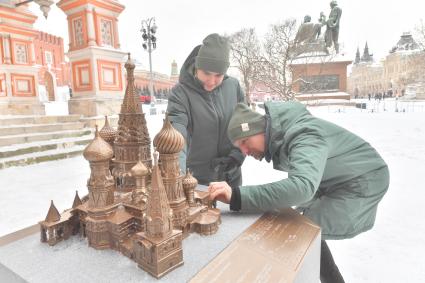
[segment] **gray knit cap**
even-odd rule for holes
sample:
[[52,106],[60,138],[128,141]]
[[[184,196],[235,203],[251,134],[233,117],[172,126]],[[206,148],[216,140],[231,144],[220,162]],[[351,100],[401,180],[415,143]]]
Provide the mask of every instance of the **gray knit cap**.
[[198,52],[198,54],[195,59],[195,67],[202,70],[221,74],[225,74],[230,64],[229,59],[230,46],[227,38],[223,37],[218,34],[214,33],[207,36],[203,41],[203,43]]
[[244,138],[265,132],[266,124],[265,117],[257,112],[253,111],[250,107],[243,103],[238,103],[230,120],[227,131],[228,136],[232,143],[239,139]]

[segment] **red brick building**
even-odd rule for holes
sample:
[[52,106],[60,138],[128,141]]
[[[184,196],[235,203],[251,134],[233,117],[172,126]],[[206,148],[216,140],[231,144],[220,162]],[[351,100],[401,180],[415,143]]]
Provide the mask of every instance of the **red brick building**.
[[46,81],[45,76],[46,71],[53,73],[55,75],[56,79],[57,86],[61,86],[68,85],[70,77],[69,63],[65,62],[64,47],[63,38],[39,31],[37,36],[34,40],[35,57],[36,64],[40,66],[39,75],[39,84],[45,85]]
[[[153,72],[153,85],[155,89],[155,90],[166,89],[170,89],[176,84],[176,80],[173,79],[164,74]],[[138,70],[136,69],[134,74],[135,78],[135,85],[141,88],[149,87],[149,83],[150,77],[149,71],[143,70]]]
[[48,96],[49,101],[55,100],[55,96],[54,94],[56,87],[63,86],[67,86],[70,82],[70,74],[69,63],[65,61],[63,38],[59,37],[39,31],[37,36],[34,38],[34,42],[35,64],[39,67],[38,76],[38,83],[45,86]]

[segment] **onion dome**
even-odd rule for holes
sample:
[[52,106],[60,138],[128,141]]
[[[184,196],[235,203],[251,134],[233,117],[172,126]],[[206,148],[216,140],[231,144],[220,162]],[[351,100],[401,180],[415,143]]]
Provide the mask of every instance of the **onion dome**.
[[131,70],[135,69],[135,65],[133,61],[130,56],[130,53],[127,53],[128,57],[128,58],[124,66],[127,70]]
[[101,137],[107,142],[111,144],[114,141],[117,134],[117,131],[113,128],[110,125],[107,117],[105,114],[105,123],[101,130],[99,132],[100,137]]
[[193,188],[197,186],[198,184],[198,182],[196,178],[194,178],[190,171],[191,170],[187,170],[186,174],[182,181],[183,187],[185,188],[190,187],[188,188]]
[[88,162],[93,162],[106,161],[112,158],[113,156],[113,150],[111,146],[103,139],[100,136],[98,131],[98,127],[96,124],[95,136],[94,140],[86,147],[83,153],[83,155]]
[[141,177],[146,176],[149,174],[149,170],[148,169],[143,162],[142,163],[140,159],[139,160],[131,169],[131,173],[133,177]]
[[153,141],[153,144],[157,151],[162,154],[168,154],[179,153],[183,148],[185,142],[184,138],[171,124],[168,118],[168,115],[166,115],[163,126],[161,130],[155,137]]

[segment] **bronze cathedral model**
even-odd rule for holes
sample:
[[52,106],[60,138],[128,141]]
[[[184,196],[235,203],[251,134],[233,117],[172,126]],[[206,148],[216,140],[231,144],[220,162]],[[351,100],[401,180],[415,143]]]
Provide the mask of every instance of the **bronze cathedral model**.
[[77,191],[72,206],[60,214],[52,201],[45,220],[40,222],[41,241],[53,245],[76,234],[87,238],[89,246],[98,249],[115,249],[136,262],[138,266],[158,278],[177,267],[183,264],[182,239],[192,232],[208,235],[215,233],[220,223],[220,210],[212,208],[208,192],[196,190],[197,182],[188,169],[185,177],[179,167],[178,156],[184,145],[184,137],[174,129],[166,116],[163,127],[153,140],[153,144],[156,149],[153,165],[151,155],[151,141],[146,124],[145,115],[142,111],[134,87],[134,64],[129,57],[125,65],[127,72],[127,86],[120,113],[117,132],[112,128],[105,116],[105,125],[99,132],[96,125],[95,138],[85,149],[83,155],[89,161],[91,173],[87,183],[88,195],[81,200]]

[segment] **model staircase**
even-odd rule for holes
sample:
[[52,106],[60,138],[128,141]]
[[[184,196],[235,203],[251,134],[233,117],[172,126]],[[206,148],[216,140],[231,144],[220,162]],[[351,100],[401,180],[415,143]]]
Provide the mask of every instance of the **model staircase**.
[[19,166],[60,159],[80,155],[83,151],[85,147],[93,138],[93,129],[85,127],[86,123],[82,122],[80,115],[69,115],[65,116],[6,116],[0,117],[0,170],[12,166]]

